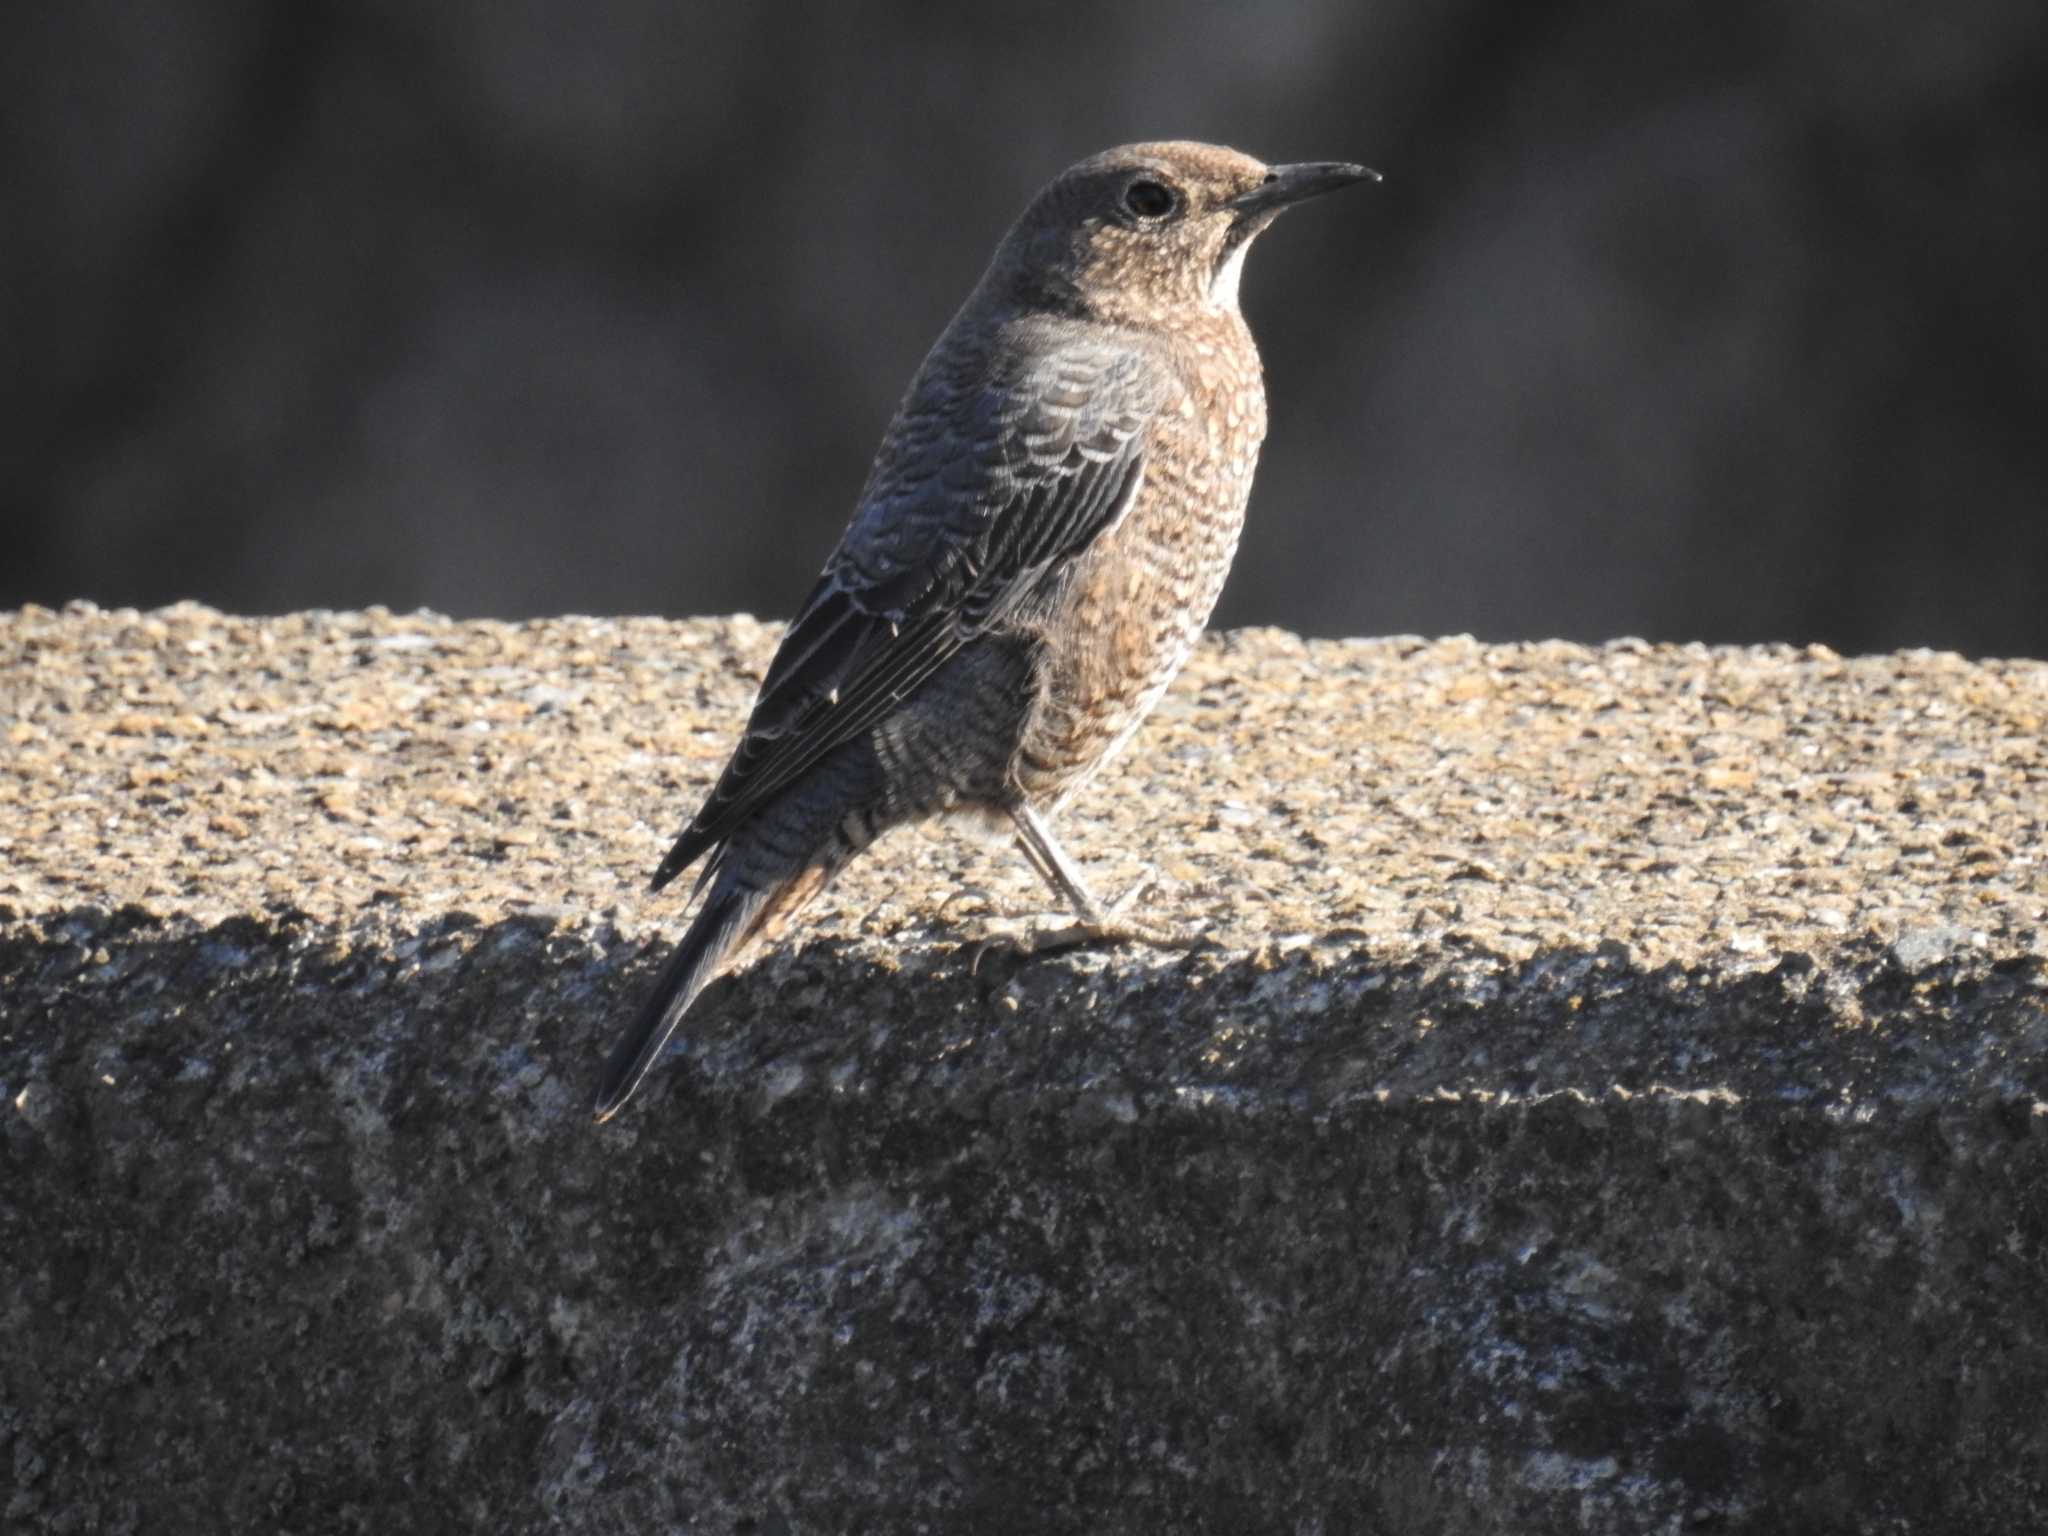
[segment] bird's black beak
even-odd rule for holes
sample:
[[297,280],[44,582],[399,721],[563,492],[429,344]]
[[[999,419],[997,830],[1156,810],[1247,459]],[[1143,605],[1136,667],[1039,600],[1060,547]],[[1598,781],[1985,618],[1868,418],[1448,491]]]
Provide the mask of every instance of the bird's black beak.
[[1342,162],[1307,162],[1271,167],[1260,184],[1230,201],[1242,221],[1273,213],[1291,204],[1368,180],[1380,181],[1380,173],[1362,165]]

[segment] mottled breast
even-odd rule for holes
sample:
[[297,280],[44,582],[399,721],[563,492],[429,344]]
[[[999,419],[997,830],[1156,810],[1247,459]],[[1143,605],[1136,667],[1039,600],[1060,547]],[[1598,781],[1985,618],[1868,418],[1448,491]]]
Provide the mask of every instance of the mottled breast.
[[1173,382],[1165,405],[1148,430],[1142,482],[1127,515],[1072,564],[1036,627],[1042,643],[1039,692],[1013,761],[1012,779],[1030,804],[1050,808],[1072,793],[1125,744],[1186,660],[1209,618],[1235,554],[1266,419],[1260,362],[1242,317],[1232,312],[1208,312],[1161,338]]

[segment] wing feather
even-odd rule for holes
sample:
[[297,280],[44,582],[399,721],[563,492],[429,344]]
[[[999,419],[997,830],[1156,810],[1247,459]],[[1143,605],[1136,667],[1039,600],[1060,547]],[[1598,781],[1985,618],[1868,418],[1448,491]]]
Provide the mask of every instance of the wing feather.
[[654,888],[667,883],[833,750],[876,726],[976,636],[1002,620],[1052,572],[1084,550],[1123,514],[1142,482],[1144,427],[1159,404],[1157,373],[1143,353],[1064,338],[1008,373],[949,382],[942,361],[929,362],[883,444],[855,520],[785,636],[766,674],[747,729],[709,798],[658,868]]

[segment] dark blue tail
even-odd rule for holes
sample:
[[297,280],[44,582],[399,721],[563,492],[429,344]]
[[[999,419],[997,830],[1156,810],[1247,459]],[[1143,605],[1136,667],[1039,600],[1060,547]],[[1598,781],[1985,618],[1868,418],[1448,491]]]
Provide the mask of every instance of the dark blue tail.
[[630,1030],[622,1037],[606,1061],[594,1110],[597,1122],[608,1120],[625,1105],[662,1051],[691,1003],[718,973],[725,958],[749,935],[773,893],[741,887],[729,877],[719,880],[674,953]]

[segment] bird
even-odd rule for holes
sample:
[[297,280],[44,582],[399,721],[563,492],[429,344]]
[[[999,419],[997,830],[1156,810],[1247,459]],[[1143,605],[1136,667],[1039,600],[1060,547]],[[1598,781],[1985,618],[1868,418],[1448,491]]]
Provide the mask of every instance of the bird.
[[628,1103],[700,991],[758,943],[769,942],[860,853],[891,827],[940,816],[962,817],[1008,834],[1076,919],[1047,942],[1186,942],[1186,934],[1101,904],[1050,828],[1055,812],[1126,744],[1188,657],[1206,624],[1235,554],[1267,417],[1261,363],[1238,300],[1249,245],[1290,205],[1379,176],[1348,161],[1270,165],[1223,146],[1174,140],[1124,145],[1079,161],[1042,188],[1002,239],[982,277],[918,368],[881,442],[845,533],[778,645],[729,762],[651,879],[656,892],[700,860],[694,919],[602,1071],[594,1118],[607,1121]]

